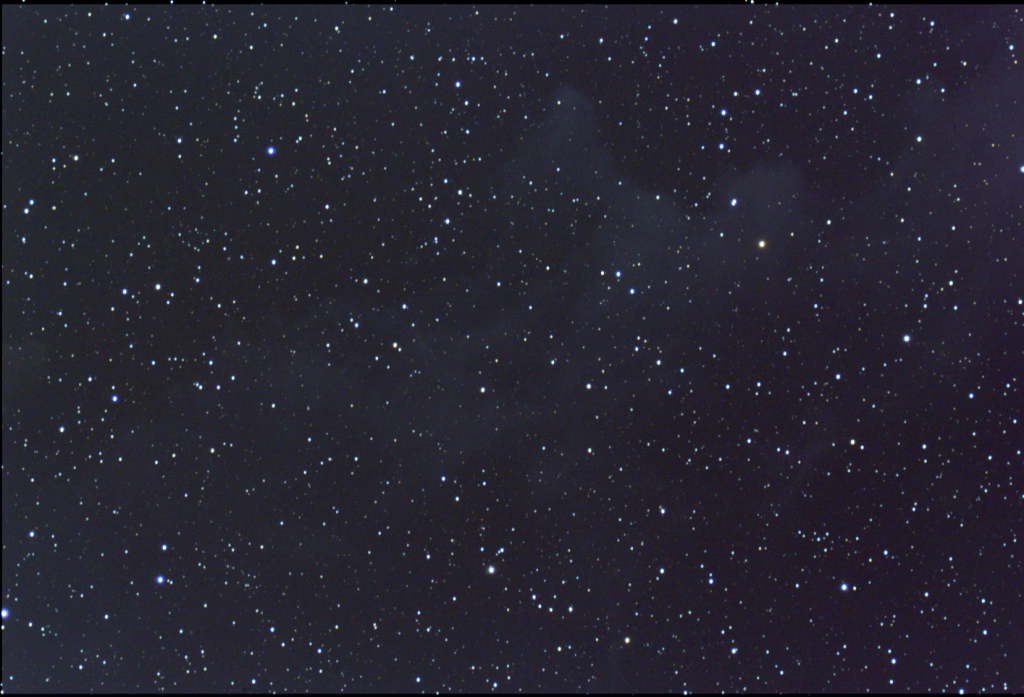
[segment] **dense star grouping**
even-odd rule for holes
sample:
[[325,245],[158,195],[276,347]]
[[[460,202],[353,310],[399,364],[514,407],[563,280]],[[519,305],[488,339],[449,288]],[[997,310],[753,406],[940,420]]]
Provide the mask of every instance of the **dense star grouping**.
[[3,690],[8,691],[1021,691],[1021,361],[1024,273],[1024,81],[1020,8],[710,9],[468,8],[3,8]]

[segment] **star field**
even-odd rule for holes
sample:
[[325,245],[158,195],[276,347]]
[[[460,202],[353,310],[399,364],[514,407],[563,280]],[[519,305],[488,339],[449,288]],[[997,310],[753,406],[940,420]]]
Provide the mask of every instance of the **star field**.
[[955,8],[165,7],[103,8],[3,6],[3,631],[3,692],[1020,692],[1024,687],[1024,487],[1021,348],[1024,341],[1024,18],[1019,7]]

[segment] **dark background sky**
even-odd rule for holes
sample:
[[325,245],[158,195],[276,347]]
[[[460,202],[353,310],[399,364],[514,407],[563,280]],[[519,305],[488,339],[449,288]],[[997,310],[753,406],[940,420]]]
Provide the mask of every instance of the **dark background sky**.
[[1024,303],[1024,16],[1019,8],[716,9],[414,8],[33,8],[3,6],[3,691],[113,691],[1020,691],[1024,686],[1022,354]]

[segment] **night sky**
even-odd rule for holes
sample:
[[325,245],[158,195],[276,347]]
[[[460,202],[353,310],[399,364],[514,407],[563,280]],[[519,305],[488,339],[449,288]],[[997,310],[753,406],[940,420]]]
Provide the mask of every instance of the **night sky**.
[[1024,370],[1024,12],[1019,8],[465,8],[17,7],[3,6],[2,686],[4,691],[413,691],[1018,691],[1024,688]]

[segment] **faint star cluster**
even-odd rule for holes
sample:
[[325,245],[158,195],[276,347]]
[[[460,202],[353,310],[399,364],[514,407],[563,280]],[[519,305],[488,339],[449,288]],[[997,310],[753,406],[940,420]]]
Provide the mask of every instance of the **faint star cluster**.
[[649,7],[202,7],[3,7],[3,692],[1020,692],[1021,348],[1024,110],[1019,7],[685,8]]

